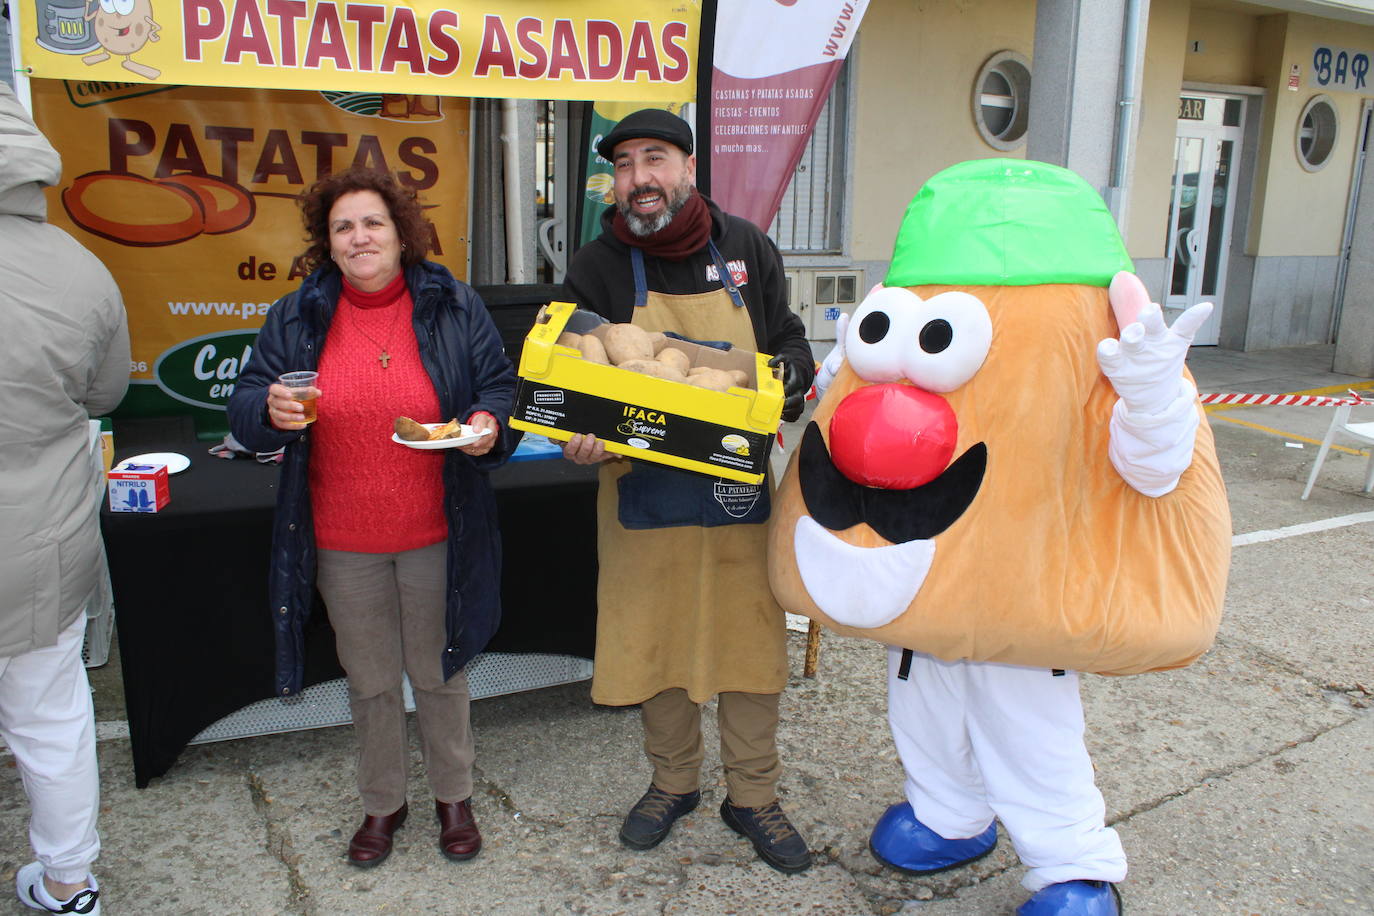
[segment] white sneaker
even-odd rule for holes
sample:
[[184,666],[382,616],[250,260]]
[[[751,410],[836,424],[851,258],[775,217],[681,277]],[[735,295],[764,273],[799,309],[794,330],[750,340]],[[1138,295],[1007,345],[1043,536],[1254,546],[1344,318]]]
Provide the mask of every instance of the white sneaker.
[[55,914],[78,914],[82,916],[100,916],[99,887],[93,875],[88,875],[89,887],[78,892],[66,901],[56,901],[46,888],[43,880],[44,866],[36,861],[20,868],[16,876],[16,889],[19,900],[29,907]]

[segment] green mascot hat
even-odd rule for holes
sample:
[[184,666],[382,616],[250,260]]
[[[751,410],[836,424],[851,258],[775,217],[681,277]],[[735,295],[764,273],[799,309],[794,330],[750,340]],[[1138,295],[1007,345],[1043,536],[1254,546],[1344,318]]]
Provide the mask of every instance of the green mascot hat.
[[1114,220],[1100,195],[1075,173],[1037,160],[996,159],[969,160],[932,175],[908,206],[899,231],[885,285],[901,287],[931,284],[1018,286],[1058,283],[1107,287],[1117,271],[1134,271]]

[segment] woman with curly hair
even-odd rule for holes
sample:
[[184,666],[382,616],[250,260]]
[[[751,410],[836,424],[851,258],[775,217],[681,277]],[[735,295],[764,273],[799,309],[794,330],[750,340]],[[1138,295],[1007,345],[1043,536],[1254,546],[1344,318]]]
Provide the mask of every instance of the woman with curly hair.
[[[348,861],[359,868],[378,865],[391,853],[393,833],[406,821],[409,757],[401,674],[413,687],[420,744],[438,816],[440,851],[451,860],[471,859],[482,843],[470,806],[474,752],[465,664],[482,650],[499,623],[500,546],[494,497],[486,473],[506,460],[519,437],[507,428],[516,377],[494,325],[479,296],[442,266],[425,260],[432,231],[414,194],[386,172],[354,168],[319,179],[300,199],[309,243],[303,258],[311,272],[297,290],[273,304],[229,403],[230,428],[243,446],[260,452],[286,447],[274,528],[270,591],[277,636],[277,696],[294,696],[303,688],[304,630],[316,586],[325,603],[345,673],[359,749],[357,780],[364,816],[348,847]],[[455,449],[413,450],[390,441],[397,416],[431,420],[461,419],[484,435]],[[293,370],[317,370],[318,416],[311,421],[278,376]]]

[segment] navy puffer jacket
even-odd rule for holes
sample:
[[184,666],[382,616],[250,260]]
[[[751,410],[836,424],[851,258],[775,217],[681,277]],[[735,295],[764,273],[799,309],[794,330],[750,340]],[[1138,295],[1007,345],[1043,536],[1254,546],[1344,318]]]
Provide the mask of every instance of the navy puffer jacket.
[[[476,459],[454,448],[445,452],[443,473],[448,529],[448,592],[446,640],[441,656],[445,677],[451,677],[484,648],[500,623],[500,541],[494,495],[486,474],[507,460],[520,436],[508,428],[516,377],[497,330],[478,294],[439,265],[425,261],[404,271],[414,307],[414,329],[423,366],[434,384],[443,417],[469,418],[474,412],[488,411],[502,424],[498,440],[489,453]],[[232,434],[248,449],[265,452],[286,446],[274,525],[269,591],[276,633],[276,694],[282,697],[297,694],[303,687],[304,628],[311,612],[316,572],[316,551],[309,491],[309,431],[280,431],[270,425],[266,411],[267,388],[284,371],[315,369],[341,290],[341,275],[331,263],[310,274],[299,289],[273,304],[227,406]]]

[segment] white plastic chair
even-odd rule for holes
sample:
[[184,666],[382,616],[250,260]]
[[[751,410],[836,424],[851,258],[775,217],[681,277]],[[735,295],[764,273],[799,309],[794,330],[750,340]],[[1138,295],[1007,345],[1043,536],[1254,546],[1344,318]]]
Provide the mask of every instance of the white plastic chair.
[[[1322,442],[1301,499],[1307,500],[1335,435],[1339,431],[1368,445],[1374,445],[1374,422],[1349,423],[1352,405],[1347,404],[1336,407],[1330,425]],[[1368,493],[1374,490],[1374,451],[1372,449],[1364,482],[1364,492]]]

